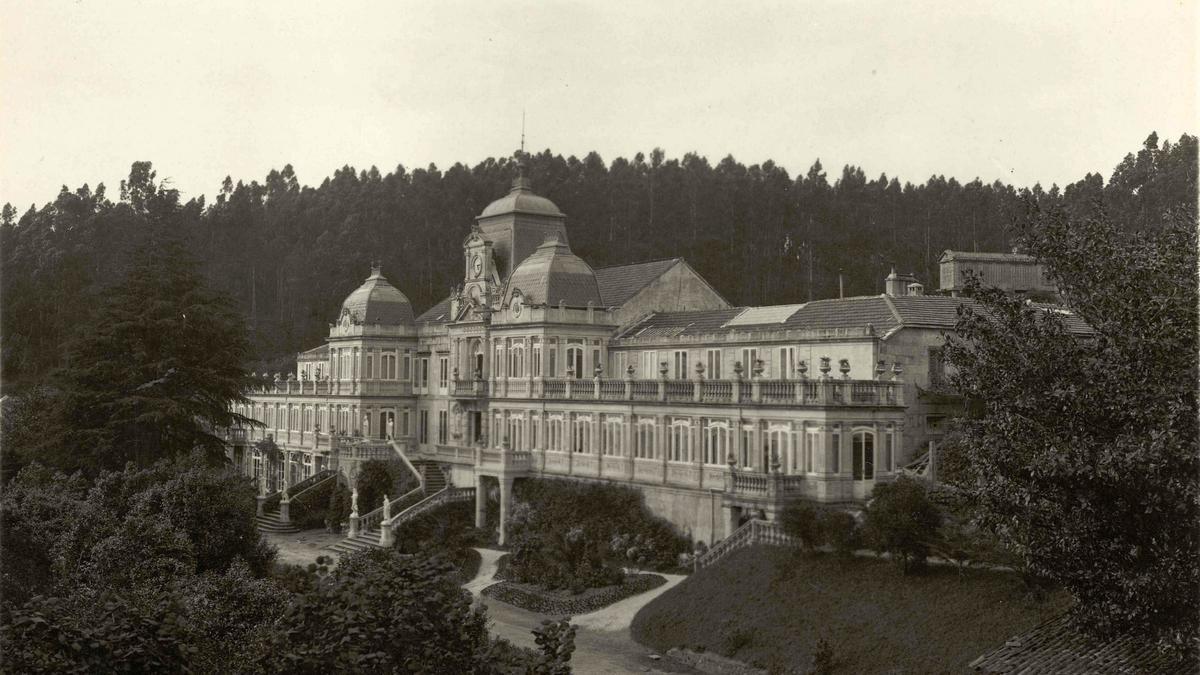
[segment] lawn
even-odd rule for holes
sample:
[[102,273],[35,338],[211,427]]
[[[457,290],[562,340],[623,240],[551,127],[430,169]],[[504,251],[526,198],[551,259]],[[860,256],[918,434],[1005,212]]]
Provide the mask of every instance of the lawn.
[[1019,578],[1007,573],[968,571],[962,578],[954,568],[936,567],[920,575],[904,577],[891,562],[865,558],[842,559],[830,554],[804,554],[777,547],[754,547],[737,552],[713,566],[700,571],[647,605],[633,620],[633,636],[641,643],[661,651],[677,647],[714,651],[760,667],[806,673],[818,640],[824,638],[832,646],[837,673],[963,673],[970,661],[1016,634],[1064,611],[1070,603],[1064,594],[1054,594],[1039,602],[1027,597]]

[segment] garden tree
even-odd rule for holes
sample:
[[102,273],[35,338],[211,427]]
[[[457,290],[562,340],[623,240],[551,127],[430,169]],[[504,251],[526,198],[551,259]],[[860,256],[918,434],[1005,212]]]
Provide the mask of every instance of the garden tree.
[[936,539],[942,520],[940,512],[928,497],[926,485],[920,481],[902,476],[893,482],[876,485],[864,513],[864,536],[876,550],[889,553],[898,563],[905,574],[914,568],[923,565],[932,542]]
[[186,454],[199,447],[212,462],[223,462],[224,444],[216,431],[246,420],[231,411],[231,404],[245,401],[242,391],[249,379],[241,366],[249,351],[242,320],[227,297],[208,288],[180,239],[165,232],[159,232],[132,254],[132,267],[123,280],[105,294],[104,302],[71,349],[70,366],[62,371],[63,419],[53,443],[58,444],[57,463],[63,467],[117,468],[129,460],[144,465],[161,458]]
[[828,545],[840,556],[850,556],[862,543],[862,529],[853,515],[842,509],[817,505],[805,500],[795,500],[786,505],[780,516],[781,526],[785,533],[799,540],[802,546],[808,549]]
[[[1200,595],[1200,541],[1195,524],[1200,513],[1200,459],[1197,455],[1197,294],[1195,146],[1191,138],[1192,161],[1179,192],[1166,202],[1157,194],[1154,208],[1172,207],[1155,226],[1135,232],[1105,216],[1102,203],[1095,218],[1074,218],[1071,211],[1032,203],[1016,231],[1022,247],[1045,264],[1069,307],[1090,325],[1094,334],[1070,334],[1057,311],[1034,306],[992,290],[977,288],[978,309],[962,309],[956,335],[947,342],[946,358],[956,371],[952,381],[970,402],[961,440],[969,475],[960,484],[970,492],[982,522],[995,530],[1032,570],[1064,586],[1077,600],[1073,613],[1081,625],[1101,635],[1130,632],[1154,635],[1163,643],[1195,651],[1200,629],[1193,599]],[[1125,213],[1140,212],[1137,194],[1127,194],[1121,206]],[[1137,184],[1168,183],[1166,179],[1143,175]]]

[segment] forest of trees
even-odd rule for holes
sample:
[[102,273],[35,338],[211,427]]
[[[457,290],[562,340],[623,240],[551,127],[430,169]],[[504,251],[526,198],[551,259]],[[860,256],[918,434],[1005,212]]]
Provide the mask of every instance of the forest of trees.
[[[258,368],[280,369],[300,350],[319,344],[342,299],[367,276],[369,261],[382,260],[385,272],[421,312],[442,298],[460,277],[459,246],[476,214],[508,189],[514,170],[510,159],[489,159],[473,167],[409,169],[401,165],[389,173],[343,167],[316,187],[302,185],[290,166],[271,171],[262,183],[226,180],[212,203],[200,198],[181,203],[178,191],[157,183],[151,162],[135,162],[115,202],[102,185],[63,189],[54,201],[22,213],[6,203],[0,216],[0,253],[4,389],[9,392],[40,381],[69,357],[64,342],[95,311],[97,294],[123,276],[132,250],[154,225],[184,233],[210,284],[234,297],[247,319]],[[1063,189],[960,182],[937,175],[918,185],[884,175],[870,180],[859,167],[847,166],[830,178],[818,161],[796,177],[770,161],[747,167],[728,156],[715,165],[693,153],[669,160],[661,149],[607,163],[594,152],[581,159],[541,151],[528,159],[534,188],[566,212],[573,250],[595,267],[683,256],[731,302],[740,305],[784,303],[836,296],[841,269],[847,295],[878,294],[889,268],[915,273],[929,288],[937,285],[937,260],[944,249],[1007,251],[1012,243],[1009,225],[1026,197],[1085,214],[1102,202],[1113,220],[1133,228],[1154,227],[1162,203],[1188,188],[1163,181],[1195,181],[1196,137],[1184,135],[1174,144],[1150,135],[1138,152],[1127,155],[1107,180],[1093,172]]]

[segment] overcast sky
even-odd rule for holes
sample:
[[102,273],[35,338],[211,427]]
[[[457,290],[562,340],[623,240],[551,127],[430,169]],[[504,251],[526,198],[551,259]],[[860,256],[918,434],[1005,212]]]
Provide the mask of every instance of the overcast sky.
[[519,143],[522,109],[527,111],[527,148],[579,156],[596,149],[606,161],[662,146],[670,158],[695,150],[715,162],[729,153],[747,165],[772,159],[796,176],[819,157],[833,180],[846,162],[916,183],[934,174],[1026,185],[1070,182],[1093,170],[1105,174],[1154,129],[1165,139],[1197,131],[1196,1],[1062,2],[802,2],[774,3],[554,2],[177,2],[0,0],[0,200],[25,208],[52,200],[62,185],[105,182],[113,199],[133,160],[148,160],[186,196],[215,193],[225,175],[249,181],[291,162],[303,183],[316,184],[338,167],[446,166],[510,153]]

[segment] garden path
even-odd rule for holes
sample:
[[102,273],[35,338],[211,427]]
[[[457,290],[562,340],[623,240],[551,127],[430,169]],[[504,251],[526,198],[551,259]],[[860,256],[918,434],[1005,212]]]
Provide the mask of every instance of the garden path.
[[[653,598],[682,581],[681,575],[662,575],[668,579],[667,583],[657,588],[621,601],[611,606],[571,619],[578,627],[571,664],[574,672],[585,674],[598,673],[692,673],[696,671],[668,659],[651,659],[653,651],[633,640],[629,627],[638,610]],[[478,575],[463,586],[487,606],[491,633],[522,647],[537,648],[530,630],[540,627],[542,620],[553,617],[528,611],[478,595],[480,591],[495,582],[496,563],[505,552],[479,548],[481,563]]]
[[325,547],[343,540],[345,534],[331,533],[321,529],[313,529],[292,533],[278,533],[268,532],[262,533],[265,540],[278,548],[277,561],[281,563],[297,565],[305,567],[311,563],[315,562],[317,557],[322,555],[336,558],[338,556],[325,549]]

